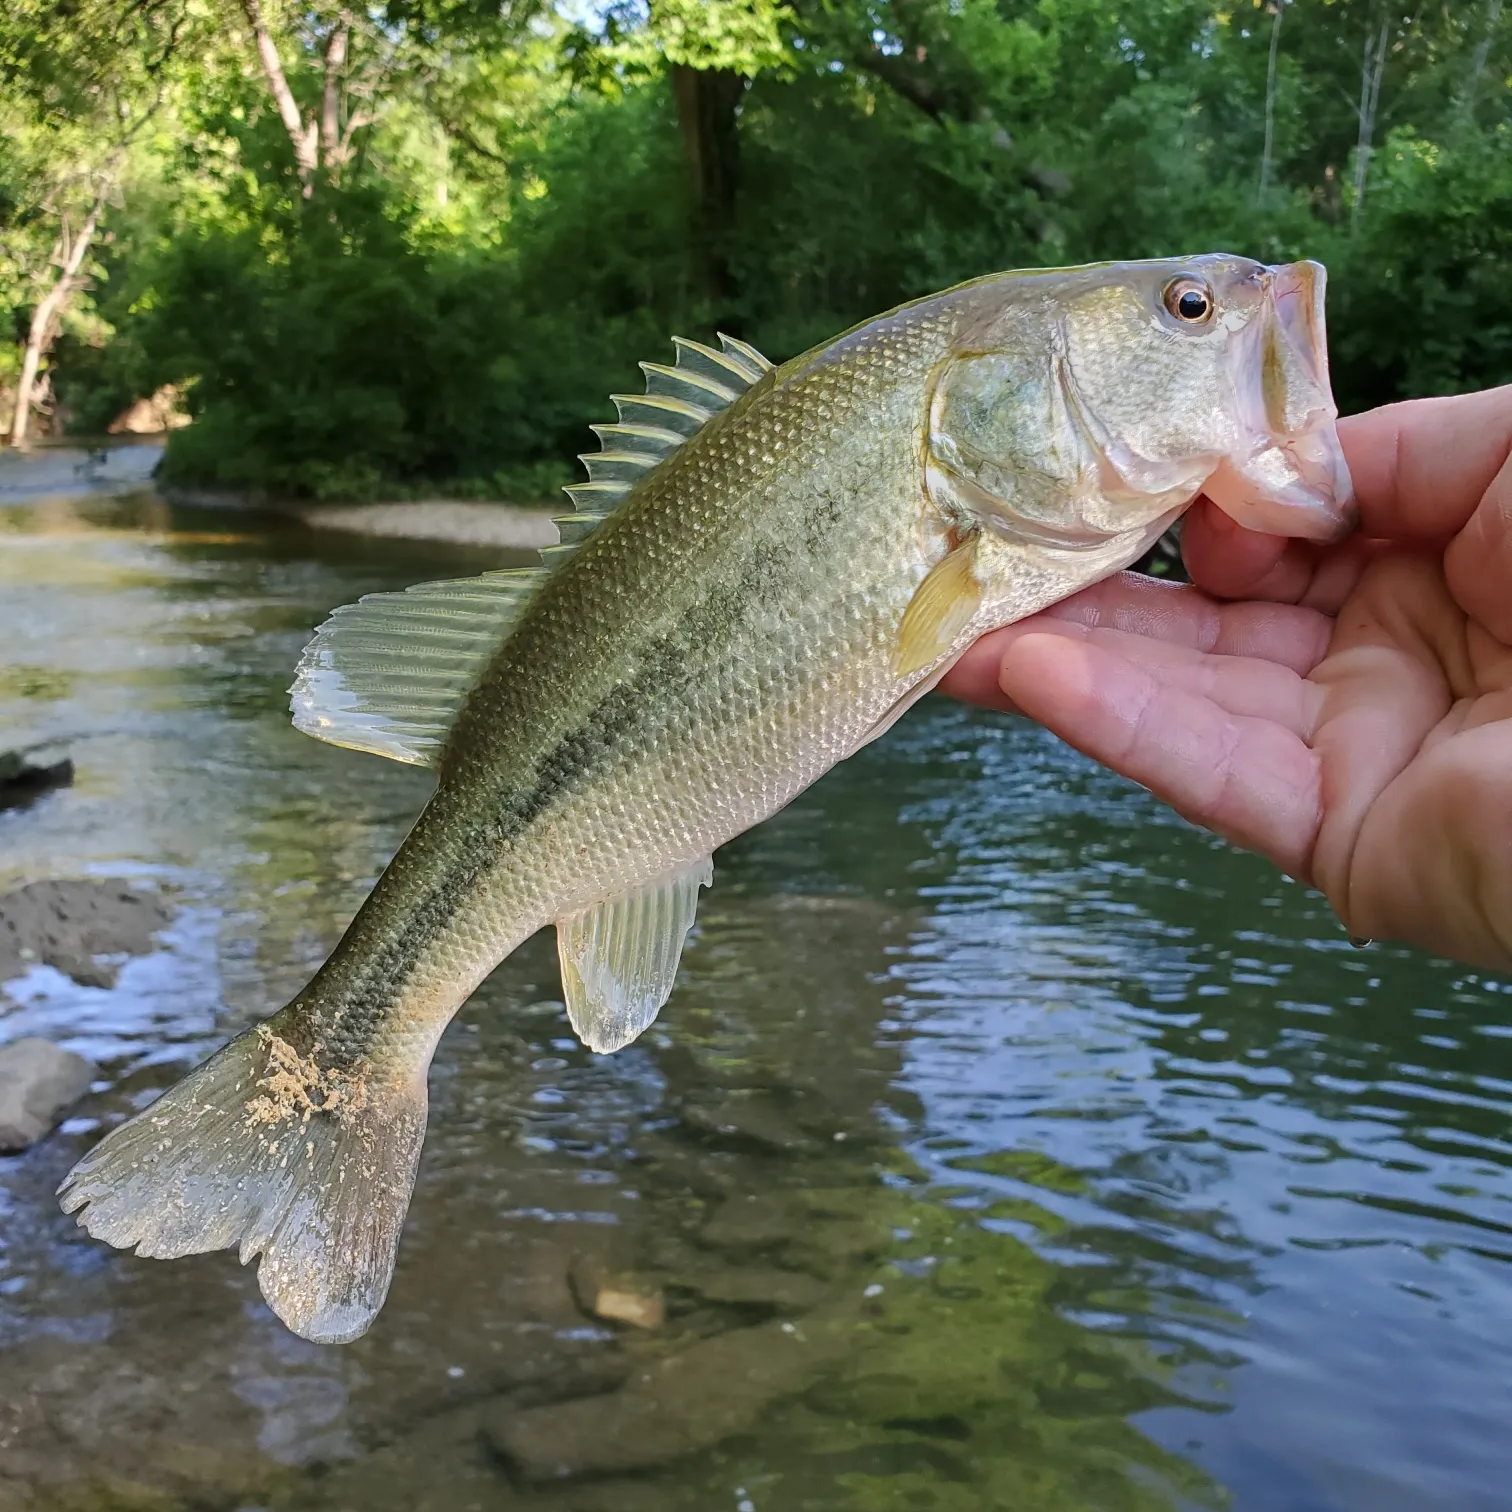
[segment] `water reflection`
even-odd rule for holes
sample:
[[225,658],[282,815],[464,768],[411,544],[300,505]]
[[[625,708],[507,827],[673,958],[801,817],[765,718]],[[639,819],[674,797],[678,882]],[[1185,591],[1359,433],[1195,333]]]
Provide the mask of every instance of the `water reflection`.
[[[1512,1463],[1499,1427],[1512,1407],[1498,1339],[1512,1325],[1506,1123],[1512,1088],[1512,1001],[1507,986],[1404,951],[1354,951],[1312,896],[1190,830],[1028,727],[931,705],[770,823],[721,851],[676,997],[658,1028],[616,1058],[587,1056],[562,1021],[550,938],[536,938],[488,981],[443,1042],[432,1081],[432,1129],[390,1303],[373,1333],[348,1350],[318,1350],[282,1332],[230,1255],[163,1264],[107,1253],[53,1209],[50,1189],[99,1128],[139,1106],[202,1050],[289,997],[323,956],[426,797],[425,775],[308,741],[288,728],[284,694],[302,639],[326,610],[365,592],[495,564],[481,555],[335,541],[253,517],[183,513],[147,497],[0,508],[0,747],[65,737],[80,768],[76,787],[0,819],[0,884],[86,873],[147,878],[171,896],[175,924],[106,991],[36,967],[0,999],[0,1040],[40,1031],[99,1058],[103,1081],[60,1136],[0,1169],[0,1507],[23,1485],[39,1506],[242,1505],[295,1508],[828,1509],[1097,1509],[1497,1507]],[[668,1390],[648,1424],[682,1423],[683,1455],[641,1430],[642,1464],[606,1470],[603,1448],[662,1359],[731,1338],[750,1344],[734,1406]],[[633,1273],[667,1298],[667,1326],[647,1335],[584,1316],[572,1279],[587,1264]],[[601,1431],[567,1446],[582,1474],[560,1483],[533,1467],[521,1424],[559,1431],[552,1406],[595,1396]],[[800,1331],[810,1365],[779,1365],[783,1327]]]

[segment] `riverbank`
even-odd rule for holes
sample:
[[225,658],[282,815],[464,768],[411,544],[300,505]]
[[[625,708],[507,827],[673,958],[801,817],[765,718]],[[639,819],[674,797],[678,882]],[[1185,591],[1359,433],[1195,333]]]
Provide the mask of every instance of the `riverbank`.
[[186,507],[279,515],[315,529],[375,537],[516,550],[538,549],[559,539],[550,508],[439,498],[365,503],[320,503],[272,498],[243,491],[159,487],[152,481],[165,444],[161,438],[143,438],[102,445],[43,445],[22,453],[0,452],[0,505],[152,490],[171,504]]
[[309,503],[259,499],[247,495],[217,491],[165,488],[157,490],[170,504],[198,508],[218,508],[274,513],[298,520],[313,529],[337,531],[376,537],[525,550],[555,544],[559,536],[550,511],[495,502],[458,501],[444,498],[359,504]]

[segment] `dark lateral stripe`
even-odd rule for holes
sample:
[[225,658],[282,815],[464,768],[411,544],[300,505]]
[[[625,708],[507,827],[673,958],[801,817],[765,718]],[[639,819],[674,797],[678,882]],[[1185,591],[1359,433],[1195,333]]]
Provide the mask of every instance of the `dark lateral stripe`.
[[439,873],[430,887],[408,897],[403,925],[364,964],[359,981],[349,983],[336,1014],[351,1033],[332,1032],[327,1041],[360,1058],[429,947],[457,915],[509,843],[522,837],[535,821],[568,795],[589,783],[621,751],[636,744],[674,710],[682,706],[711,663],[720,661],[752,602],[770,602],[793,552],[792,548],[759,552],[737,581],[708,594],[686,613],[672,631],[645,644],[637,674],[608,691],[578,728],[566,734],[536,766],[531,784],[508,793],[488,817],[467,830],[467,850]]

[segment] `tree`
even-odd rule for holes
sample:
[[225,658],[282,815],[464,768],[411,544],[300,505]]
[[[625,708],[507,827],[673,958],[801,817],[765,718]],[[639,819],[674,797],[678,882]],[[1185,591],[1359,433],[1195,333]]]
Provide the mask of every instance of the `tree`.
[[[239,0],[265,82],[290,143],[303,195],[308,199],[321,172],[331,184],[339,182],[342,170],[352,157],[357,133],[375,122],[387,75],[394,66],[398,40],[392,29],[349,7],[292,6],[282,18],[284,35],[296,56],[318,83],[310,103],[302,107],[287,76],[275,26],[260,0]],[[359,42],[359,57],[354,59],[354,33]]]
[[784,68],[790,59],[780,30],[791,14],[781,0],[650,0],[643,12],[632,0],[621,0],[606,11],[602,40],[578,33],[579,47],[586,53],[598,52],[597,73],[601,83],[606,72],[634,79],[665,72],[674,104],[688,174],[691,242],[705,293],[716,308],[729,308],[738,292],[730,255],[740,178],[739,108],[752,79],[762,72]]
[[109,206],[120,198],[136,152],[171,88],[171,67],[186,24],[186,14],[165,4],[120,5],[111,0],[85,0],[64,8],[23,0],[0,23],[0,78],[7,86],[4,144],[0,149],[7,194],[0,223],[0,245],[13,307],[31,305],[19,347],[9,428],[11,446],[26,444],[43,365],[73,299],[88,283],[88,261]]
[[[717,323],[783,358],[893,303],[995,268],[1228,247],[1272,260],[1319,255],[1331,265],[1337,380],[1345,403],[1512,373],[1504,339],[1510,296],[1481,264],[1500,255],[1509,189],[1499,163],[1512,117],[1500,80],[1512,72],[1512,16],[1503,0],[1393,10],[1381,0],[1253,0],[1219,10],[1196,0],[623,0],[604,9],[515,0],[19,0],[0,19],[0,183],[0,282],[18,340],[0,359],[0,379],[19,377],[34,325],[37,379],[95,418],[147,385],[185,383],[196,424],[172,438],[165,467],[184,480],[328,495],[447,488],[507,496],[556,476],[609,391],[628,387],[673,331],[706,336]],[[121,126],[98,81],[120,78],[119,97],[147,102],[146,66],[172,38],[161,107],[114,161]]]

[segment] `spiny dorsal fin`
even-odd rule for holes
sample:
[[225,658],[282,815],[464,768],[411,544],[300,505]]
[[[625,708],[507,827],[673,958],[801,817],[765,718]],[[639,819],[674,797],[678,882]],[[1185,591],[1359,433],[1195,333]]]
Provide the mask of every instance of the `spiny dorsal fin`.
[[[721,352],[682,337],[674,337],[675,365],[642,362],[647,384],[644,395],[611,395],[620,416],[617,424],[592,426],[601,443],[601,452],[582,455],[589,481],[565,488],[579,515],[593,515],[597,524],[638,482],[712,418],[759,381],[773,365],[750,345],[720,334]],[[554,565],[592,530],[568,529],[568,515],[557,520],[564,544],[543,554]]]
[[584,456],[589,480],[566,488],[576,510],[555,520],[561,541],[540,551],[543,569],[490,572],[476,578],[418,585],[399,593],[374,594],[335,611],[304,650],[290,694],[295,727],[323,741],[419,765],[434,765],[457,714],[545,574],[568,558],[628,492],[698,429],[759,381],[772,365],[748,344],[720,335],[721,351],[675,337],[676,365],[642,363],[648,382],[644,396],[613,395],[620,417],[617,424],[594,426],[602,451]]
[[508,569],[466,579],[419,584],[401,592],[372,594],[334,611],[304,650],[290,693],[294,726],[325,742],[418,765],[434,765],[458,711],[545,575],[541,569]]

